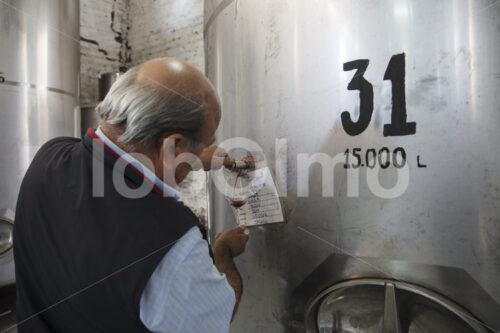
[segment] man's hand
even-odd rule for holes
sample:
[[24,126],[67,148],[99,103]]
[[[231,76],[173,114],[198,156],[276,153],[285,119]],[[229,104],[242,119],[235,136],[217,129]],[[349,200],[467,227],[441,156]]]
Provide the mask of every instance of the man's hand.
[[224,232],[217,235],[213,250],[215,265],[221,273],[225,274],[228,282],[234,290],[236,299],[236,303],[233,312],[233,319],[237,310],[243,291],[243,286],[241,277],[234,263],[233,258],[241,254],[244,250],[249,237],[245,232],[245,227],[238,227]]
[[245,232],[245,226],[241,226],[226,231],[217,235],[214,247],[214,251],[223,250],[228,250],[232,258],[236,257],[242,253],[245,249],[249,236]]
[[234,163],[234,159],[229,157],[226,151],[222,148],[221,148],[214,144],[212,144],[203,150],[200,156],[200,159],[203,165],[204,170],[206,171],[218,169],[223,166],[230,167]]

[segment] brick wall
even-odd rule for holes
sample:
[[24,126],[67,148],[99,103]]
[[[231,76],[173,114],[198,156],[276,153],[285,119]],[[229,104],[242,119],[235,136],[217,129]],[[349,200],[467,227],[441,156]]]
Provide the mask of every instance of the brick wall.
[[128,14],[129,0],[80,0],[80,44],[81,56],[80,79],[80,100],[81,104],[88,104],[97,101],[98,97],[98,74],[104,72],[118,71],[121,67],[125,67],[130,60],[130,50],[127,46],[128,18]]
[[132,64],[135,65],[156,57],[169,56],[181,58],[191,63],[203,72],[204,68],[203,33],[203,0],[148,0],[144,1],[132,0],[130,4],[130,21],[129,42],[133,45]]
[[[183,59],[191,63],[204,73],[203,22],[203,0],[80,0],[81,32],[81,104],[87,104],[97,101],[98,94],[97,77],[100,72],[116,71],[124,67],[134,66],[153,58],[169,56]],[[206,221],[207,210],[206,189],[206,176],[204,171],[191,173],[187,179],[180,185],[183,200],[195,213],[202,221]]]

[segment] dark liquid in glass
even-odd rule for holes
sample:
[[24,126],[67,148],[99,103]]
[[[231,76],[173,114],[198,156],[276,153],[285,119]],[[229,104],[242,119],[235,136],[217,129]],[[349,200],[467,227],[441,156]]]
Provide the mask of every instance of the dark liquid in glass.
[[231,205],[236,208],[239,208],[245,204],[247,202],[244,200],[231,200]]

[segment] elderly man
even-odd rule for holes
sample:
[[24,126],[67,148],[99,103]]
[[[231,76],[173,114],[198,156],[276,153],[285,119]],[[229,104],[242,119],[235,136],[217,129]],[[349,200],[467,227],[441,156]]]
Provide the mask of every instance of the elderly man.
[[117,80],[103,102],[96,108],[103,122],[97,130],[89,130],[83,140],[72,138],[56,138],[45,144],[38,152],[24,178],[19,196],[14,234],[18,304],[18,332],[226,332],[242,293],[242,283],[232,258],[243,252],[248,238],[241,227],[230,230],[218,236],[211,252],[198,220],[191,211],[179,201],[174,185],[184,179],[199,156],[204,167],[220,167],[222,156],[215,154],[214,136],[221,117],[220,105],[214,88],[202,73],[183,61],[170,58],[160,58],[131,69]]

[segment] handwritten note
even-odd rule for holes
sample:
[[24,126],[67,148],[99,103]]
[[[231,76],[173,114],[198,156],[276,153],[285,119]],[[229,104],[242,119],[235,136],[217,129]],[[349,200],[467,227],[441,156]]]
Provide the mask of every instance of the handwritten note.
[[278,193],[272,176],[269,168],[265,167],[248,173],[247,176],[252,179],[250,187],[253,194],[249,196],[245,204],[236,210],[236,216],[239,225],[252,226],[273,223],[284,222],[284,219]]

